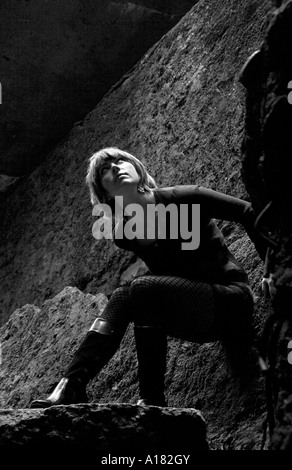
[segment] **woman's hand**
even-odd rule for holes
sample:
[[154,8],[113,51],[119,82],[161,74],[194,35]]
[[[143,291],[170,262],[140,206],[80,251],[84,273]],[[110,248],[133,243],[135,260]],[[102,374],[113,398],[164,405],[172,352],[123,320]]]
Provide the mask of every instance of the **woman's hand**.
[[274,281],[272,276],[270,273],[269,277],[263,277],[261,284],[262,291],[265,297],[270,299],[273,300],[276,294],[276,289]]

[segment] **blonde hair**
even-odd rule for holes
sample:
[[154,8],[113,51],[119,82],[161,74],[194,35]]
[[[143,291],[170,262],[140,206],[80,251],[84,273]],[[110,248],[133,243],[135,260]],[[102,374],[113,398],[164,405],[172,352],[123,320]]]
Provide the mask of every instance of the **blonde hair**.
[[114,147],[109,147],[100,150],[92,155],[89,159],[89,164],[86,178],[86,182],[89,188],[90,194],[90,199],[93,206],[99,203],[108,203],[110,198],[110,197],[102,185],[99,170],[101,166],[105,161],[110,160],[114,161],[121,158],[133,164],[140,178],[139,186],[143,188],[147,192],[149,192],[151,188],[156,188],[157,186],[153,178],[146,170],[141,161],[131,154],[129,153]]

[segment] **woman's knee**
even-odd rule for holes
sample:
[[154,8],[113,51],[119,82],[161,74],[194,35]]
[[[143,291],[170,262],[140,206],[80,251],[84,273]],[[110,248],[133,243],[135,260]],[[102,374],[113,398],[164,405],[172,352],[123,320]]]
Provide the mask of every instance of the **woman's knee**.
[[115,323],[121,321],[130,321],[131,315],[131,306],[129,292],[129,287],[119,287],[115,289],[109,298],[108,302],[101,316],[102,318]]
[[153,287],[151,281],[148,276],[141,276],[136,278],[131,282],[130,287],[130,295],[132,300],[136,300],[137,299],[141,301],[141,297],[148,296],[149,292]]
[[129,287],[127,286],[120,286],[113,291],[109,297],[109,300],[115,299],[119,299],[121,301],[128,301],[130,293]]

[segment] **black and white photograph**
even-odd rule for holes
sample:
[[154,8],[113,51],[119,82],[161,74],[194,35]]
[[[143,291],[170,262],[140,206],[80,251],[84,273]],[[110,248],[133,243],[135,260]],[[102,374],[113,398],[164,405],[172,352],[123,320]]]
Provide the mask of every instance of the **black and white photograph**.
[[277,451],[292,451],[292,60],[292,0],[1,0],[0,7],[0,462],[33,466],[63,466],[140,468],[172,465],[193,468],[205,460],[219,465],[221,457],[272,456]]

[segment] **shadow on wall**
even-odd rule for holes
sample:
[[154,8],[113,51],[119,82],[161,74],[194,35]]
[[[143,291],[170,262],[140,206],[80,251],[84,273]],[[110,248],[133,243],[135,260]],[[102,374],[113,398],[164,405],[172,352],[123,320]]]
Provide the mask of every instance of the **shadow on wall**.
[[292,46],[291,30],[292,26],[292,1],[273,0],[273,14],[261,48],[250,57],[241,73],[241,80],[246,89],[246,109],[245,132],[243,147],[243,176],[245,184],[258,214],[256,226],[262,237],[269,245],[265,271],[265,284],[271,296],[273,311],[265,322],[264,335],[265,340],[263,354],[266,377],[266,388],[270,437],[270,450],[292,450],[291,411],[292,389],[292,369],[289,357],[292,343],[291,305],[292,301],[292,228],[291,205],[292,200],[291,179],[292,168],[291,159],[292,140],[291,136],[292,118],[291,92],[292,80],[292,67],[290,58]]
[[[0,8],[0,37],[2,52],[0,59],[2,94],[0,121],[0,174],[11,176],[20,176],[31,172],[43,159],[46,155],[66,134],[75,122],[83,118],[97,103],[111,86],[138,61],[145,52],[182,17],[195,1],[184,1],[180,8],[175,8],[173,1],[167,8],[166,2],[154,2],[140,1],[134,2],[99,0],[86,2],[80,0],[55,2],[51,0],[44,2],[33,0],[29,2],[20,2],[13,0],[9,2],[2,2]],[[2,187],[9,183],[2,180]]]

